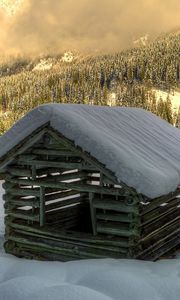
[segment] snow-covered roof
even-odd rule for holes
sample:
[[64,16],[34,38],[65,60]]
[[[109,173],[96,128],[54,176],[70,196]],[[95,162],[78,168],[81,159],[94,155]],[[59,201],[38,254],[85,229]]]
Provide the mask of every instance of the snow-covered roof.
[[180,183],[180,130],[175,128],[165,121],[151,113],[142,109],[134,108],[94,106],[71,104],[49,104],[40,106],[30,112],[13,126],[11,129],[0,138],[0,157],[2,157],[10,150],[35,130],[44,124],[49,122],[52,128],[59,132],[96,158],[100,162],[106,165],[106,168],[114,172],[118,180],[123,182],[129,186],[135,188],[138,192],[143,194],[150,198],[157,197],[166,194],[175,190]]

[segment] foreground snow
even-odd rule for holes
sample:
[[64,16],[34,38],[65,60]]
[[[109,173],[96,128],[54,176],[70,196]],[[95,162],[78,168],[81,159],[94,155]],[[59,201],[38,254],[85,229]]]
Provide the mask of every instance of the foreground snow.
[[179,300],[180,296],[180,260],[174,260],[160,261],[155,263],[127,260],[117,260],[111,259],[79,261],[65,263],[55,262],[47,262],[29,261],[8,256],[2,256],[0,259],[0,299],[7,300],[31,300],[59,300],[113,300]]
[[180,159],[180,130],[172,126],[158,117],[147,111],[135,108],[92,106],[84,105],[51,104],[40,106],[29,113],[12,127],[6,134],[0,138],[0,158],[4,155],[11,149],[38,128],[46,123],[50,123],[51,127],[75,142],[75,144],[81,147],[102,163],[110,170],[116,174],[118,180],[127,184],[128,186],[133,187],[139,192],[151,198],[154,198],[166,194],[175,190],[180,182],[180,167],[179,163]]

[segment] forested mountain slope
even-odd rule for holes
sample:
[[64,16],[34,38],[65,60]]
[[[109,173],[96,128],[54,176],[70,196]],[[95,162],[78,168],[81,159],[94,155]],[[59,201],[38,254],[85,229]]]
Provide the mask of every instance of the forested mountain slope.
[[167,92],[180,90],[180,63],[179,59],[180,47],[180,31],[164,35],[160,37],[148,45],[130,49],[116,54],[83,56],[75,53],[68,53],[35,58],[26,58],[22,57],[1,59],[0,64],[0,109],[1,113],[0,128],[1,133],[5,131],[19,118],[27,111],[40,104],[49,102],[80,103],[104,105],[137,106],[150,110],[172,123],[179,126],[180,122],[180,111],[173,112],[170,98],[164,99],[159,99],[154,89],[163,90]]

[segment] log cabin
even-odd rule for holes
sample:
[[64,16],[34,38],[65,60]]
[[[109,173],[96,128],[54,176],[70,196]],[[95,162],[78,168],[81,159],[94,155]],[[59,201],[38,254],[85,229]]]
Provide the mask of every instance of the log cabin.
[[3,196],[5,212],[5,240],[4,247],[6,252],[21,257],[33,259],[41,259],[66,261],[70,260],[108,257],[117,258],[134,258],[148,260],[156,260],[163,255],[176,248],[180,243],[180,131],[150,112],[138,108],[93,106],[73,104],[49,104],[39,106],[27,114],[0,138],[0,172],[4,180],[3,187],[5,192]]

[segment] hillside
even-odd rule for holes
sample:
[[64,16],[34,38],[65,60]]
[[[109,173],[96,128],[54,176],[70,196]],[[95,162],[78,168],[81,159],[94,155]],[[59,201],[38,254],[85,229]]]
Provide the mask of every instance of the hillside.
[[[80,103],[104,105],[137,106],[150,110],[172,123],[178,126],[180,117],[180,111],[173,112],[171,105],[171,100],[168,96],[168,92],[177,91],[180,87],[180,64],[179,60],[180,46],[180,31],[159,37],[153,42],[144,46],[133,48],[119,53],[106,55],[94,55],[84,56],[77,53],[68,52],[64,54],[55,54],[43,57],[33,58],[17,57],[19,58],[1,58],[0,63],[0,109],[1,113],[0,128],[1,134],[5,131],[18,119],[27,111],[42,103],[54,102],[63,103]],[[153,89],[165,91],[167,94],[167,99],[161,99]]]

